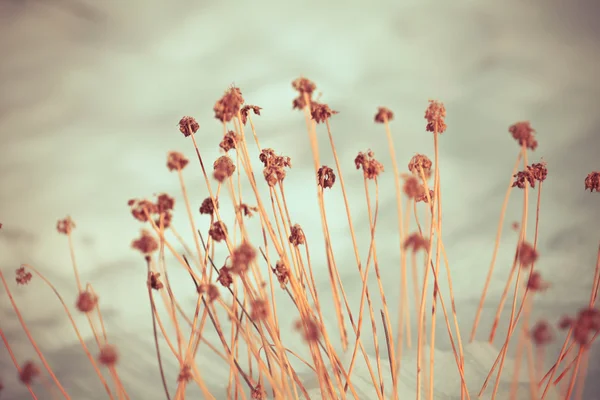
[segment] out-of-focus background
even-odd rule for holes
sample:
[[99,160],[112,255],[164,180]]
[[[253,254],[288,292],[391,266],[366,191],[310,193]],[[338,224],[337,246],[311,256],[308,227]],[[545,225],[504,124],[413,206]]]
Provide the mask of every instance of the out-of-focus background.
[[[55,233],[56,220],[68,214],[76,221],[75,244],[82,280],[91,282],[98,293],[111,340],[121,348],[120,372],[132,399],[163,399],[153,346],[144,261],[129,246],[141,226],[129,216],[126,200],[165,191],[178,197],[176,224],[190,238],[176,176],[165,169],[166,151],[179,150],[192,158],[193,146],[175,127],[181,115],[194,115],[202,125],[197,137],[207,164],[216,157],[222,128],[212,115],[212,105],[232,83],[240,87],[248,103],[263,107],[262,116],[254,118],[261,144],[291,157],[294,165],[285,183],[292,216],[306,228],[322,289],[328,288],[313,179],[312,160],[303,115],[291,109],[291,81],[302,74],[317,83],[322,100],[341,113],[330,121],[350,194],[357,229],[363,232],[362,261],[367,255],[368,224],[362,181],[352,162],[357,152],[372,149],[387,169],[380,179],[379,261],[394,316],[398,299],[398,247],[393,176],[383,127],[372,122],[377,106],[385,105],[395,112],[392,128],[402,169],[416,151],[434,156],[431,135],[424,132],[423,113],[430,97],[446,104],[448,130],[440,139],[441,176],[444,206],[444,241],[449,257],[463,338],[466,342],[491,257],[503,195],[519,148],[506,129],[515,121],[530,120],[541,144],[529,161],[546,160],[550,174],[543,187],[539,245],[539,270],[553,286],[535,300],[534,319],[545,318],[554,324],[562,314],[576,312],[588,300],[600,235],[600,196],[582,190],[586,174],[599,168],[598,72],[600,59],[600,3],[593,1],[360,1],[248,2],[29,0],[0,1],[0,243],[0,268],[10,279],[15,298],[45,354],[74,399],[106,398],[53,294],[37,280],[26,287],[15,287],[12,272],[27,261],[45,273],[71,305],[76,293],[66,238]],[[357,298],[360,291],[339,185],[327,194],[328,214],[336,256],[348,293]],[[511,264],[516,236],[509,223],[520,219],[521,191],[512,196],[496,270],[478,337],[485,340]],[[21,362],[35,357],[2,289],[0,296],[0,323]],[[0,372],[6,399],[27,398],[5,349],[0,347]],[[194,159],[185,174],[195,209],[207,194]],[[180,291],[191,290],[184,303],[193,312],[193,287],[185,273],[171,277]],[[334,165],[324,130],[319,127],[323,163]],[[588,376],[600,373],[600,360],[591,356]],[[589,380],[585,398],[593,399],[598,388]],[[206,377],[217,393],[226,381]],[[199,355],[200,364],[212,362],[208,353]],[[92,337],[80,318],[84,337]],[[447,336],[440,324],[438,338]]]

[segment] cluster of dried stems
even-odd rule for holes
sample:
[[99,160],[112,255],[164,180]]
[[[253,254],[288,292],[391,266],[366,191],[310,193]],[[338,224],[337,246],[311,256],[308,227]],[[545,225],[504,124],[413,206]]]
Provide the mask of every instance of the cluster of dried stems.
[[[167,194],[158,195],[155,200],[135,199],[128,202],[133,217],[146,225],[131,246],[143,254],[147,271],[147,288],[159,366],[166,399],[184,399],[187,385],[196,384],[206,398],[264,399],[268,396],[281,399],[310,398],[295,368],[298,364],[311,369],[317,376],[323,398],[359,398],[351,377],[357,361],[365,363],[377,397],[398,399],[403,349],[414,346],[410,321],[417,321],[416,400],[433,398],[435,387],[433,350],[426,360],[425,348],[435,348],[438,299],[461,381],[461,399],[469,399],[473,389],[464,377],[464,354],[454,300],[450,270],[442,238],[442,203],[438,141],[446,129],[444,104],[430,100],[425,113],[426,131],[433,135],[434,159],[418,153],[410,161],[406,173],[399,172],[390,125],[394,113],[380,106],[373,120],[383,125],[388,144],[395,183],[400,260],[399,306],[388,307],[381,278],[375,236],[379,212],[378,177],[385,169],[370,150],[358,153],[354,161],[356,169],[362,170],[370,236],[367,258],[360,255],[342,170],[330,124],[334,111],[312,98],[317,86],[303,77],[292,82],[297,94],[292,107],[303,111],[311,149],[330,290],[318,294],[307,238],[300,224],[293,223],[283,184],[292,165],[290,158],[260,146],[251,114],[260,115],[261,107],[246,105],[239,88],[230,87],[214,106],[215,117],[222,122],[223,136],[219,146],[224,154],[213,163],[212,178],[207,171],[195,136],[200,127],[193,117],[183,117],[178,124],[181,133],[192,141],[209,196],[199,202],[199,213],[208,217],[206,241],[197,225],[182,172],[190,162],[181,152],[168,152],[167,168],[178,175],[195,249],[190,248],[171,223],[175,200]],[[557,386],[568,399],[574,392],[581,397],[590,346],[600,331],[600,314],[595,306],[600,278],[600,248],[589,303],[575,317],[564,317],[558,328],[567,332],[558,359],[546,373],[544,346],[555,338],[554,329],[545,321],[532,322],[530,318],[534,294],[549,287],[537,269],[538,222],[542,187],[548,173],[544,162],[528,164],[528,155],[538,147],[535,132],[528,122],[518,122],[508,129],[520,146],[502,207],[492,259],[469,341],[474,339],[496,261],[509,195],[515,190],[522,189],[523,209],[521,222],[512,226],[520,231],[514,259],[488,340],[493,343],[509,291],[513,293],[507,332],[496,360],[479,394],[483,394],[495,373],[492,399],[496,394],[510,342],[517,335],[516,369],[510,398],[515,398],[518,373],[524,351],[527,361],[532,399],[544,399],[550,386]],[[97,296],[91,284],[83,284],[79,278],[72,238],[75,225],[69,216],[57,223],[57,231],[67,237],[78,293],[75,303],[77,310],[87,317],[97,348],[88,348],[63,297],[37,269],[27,264],[17,269],[16,280],[19,285],[27,285],[34,276],[44,282],[61,302],[82,347],[111,400],[130,398],[118,375],[118,349],[109,342]],[[342,191],[358,276],[362,283],[359,310],[351,310],[336,261],[325,206],[326,189]],[[39,348],[18,307],[3,273],[0,277],[20,323],[40,360],[19,363],[1,329],[0,334],[23,383],[35,399],[34,380],[39,379],[45,390],[71,398]],[[296,331],[303,339],[311,359],[305,359],[283,342],[279,320],[275,295],[280,290],[289,298],[297,316]],[[197,306],[192,316],[180,306],[169,280],[165,256],[169,252],[179,263],[168,267],[186,269],[197,290]],[[211,394],[195,359],[201,344],[229,369],[229,382],[223,382],[224,392]],[[179,366],[177,382],[166,381],[158,340],[164,340]],[[320,164],[317,126],[324,126],[335,162],[335,168]],[[256,145],[270,199],[262,198],[249,149]],[[223,189],[227,190],[234,207],[234,220],[227,223],[220,217],[219,198]],[[527,233],[529,192],[537,188],[537,208],[533,238]],[[387,348],[388,360],[382,363],[380,356],[372,366],[363,342],[367,336],[379,355],[382,343]],[[326,329],[321,301],[333,302],[338,329]],[[600,172],[592,172],[585,180],[585,189],[600,192]],[[223,246],[228,254],[220,268],[215,265],[215,246]],[[252,205],[242,202],[242,180],[250,184]],[[445,294],[438,285],[442,263],[449,283]],[[367,283],[372,268],[376,274],[378,294],[372,293]],[[260,226],[263,238],[251,237],[247,229],[250,223]],[[429,225],[421,226],[416,203],[421,203]],[[375,315],[373,295],[381,297],[380,320]],[[211,343],[204,328],[216,331],[220,343]],[[371,322],[371,335],[361,335],[365,317]],[[353,355],[348,365],[341,363],[341,351]],[[384,374],[391,379],[392,387],[384,387]],[[166,313],[157,313],[157,302],[162,302]],[[427,301],[431,301],[431,316],[426,314]],[[183,246],[185,253],[180,255],[175,247]],[[413,287],[409,289],[409,264]],[[166,238],[169,230],[177,241]],[[259,222],[248,221],[256,213]],[[254,142],[248,139],[248,125]]]

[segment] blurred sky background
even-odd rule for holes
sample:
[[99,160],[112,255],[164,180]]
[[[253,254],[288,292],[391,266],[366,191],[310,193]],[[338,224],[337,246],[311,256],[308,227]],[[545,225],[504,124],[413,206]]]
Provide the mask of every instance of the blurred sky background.
[[[0,229],[0,268],[8,277],[27,322],[73,399],[101,399],[106,398],[58,303],[39,281],[17,288],[12,277],[20,263],[28,262],[44,272],[71,305],[76,295],[66,238],[55,233],[56,220],[68,214],[76,221],[75,244],[82,280],[91,282],[99,294],[111,340],[121,348],[121,372],[132,399],[163,399],[153,345],[144,261],[129,246],[141,227],[129,214],[127,199],[168,191],[178,198],[175,225],[190,238],[177,178],[165,168],[166,152],[175,149],[193,157],[193,147],[175,127],[181,115],[196,116],[201,127],[197,137],[207,164],[216,158],[222,129],[211,113],[213,104],[232,83],[240,87],[247,102],[263,107],[262,116],[254,118],[262,145],[292,157],[293,165],[285,184],[292,215],[307,231],[323,291],[328,287],[313,180],[312,158],[302,114],[291,110],[291,81],[302,74],[315,82],[324,102],[341,112],[330,121],[350,195],[356,227],[368,244],[368,223],[361,175],[352,164],[357,152],[371,148],[387,168],[381,179],[378,251],[389,304],[398,304],[398,244],[393,176],[383,127],[372,122],[377,106],[385,105],[396,112],[392,127],[401,169],[417,151],[434,157],[431,135],[424,132],[423,114],[430,97],[446,103],[448,131],[439,139],[444,212],[444,241],[449,257],[463,338],[466,342],[491,258],[501,204],[518,148],[507,130],[515,121],[530,120],[540,144],[529,162],[547,161],[549,176],[543,187],[539,243],[541,272],[553,287],[536,298],[534,318],[547,318],[551,323],[585,305],[589,296],[600,235],[600,196],[583,191],[584,176],[600,167],[600,144],[598,102],[600,59],[600,3],[594,0],[517,0],[393,1],[213,2],[138,0],[1,0],[0,5]],[[339,185],[326,195],[333,244],[347,292],[359,298],[360,289]],[[479,333],[485,339],[511,264],[517,236],[509,224],[520,219],[521,191],[512,196],[495,274]],[[20,362],[35,357],[2,289],[0,293],[0,325],[7,334]],[[0,347],[0,375],[5,383],[5,399],[27,399],[4,347]],[[185,174],[195,209],[207,194],[194,159]],[[173,273],[173,284],[184,292],[182,302],[193,312],[195,301],[189,276]],[[318,127],[323,163],[334,166],[324,127]],[[590,358],[589,378],[600,373],[600,360]],[[593,378],[588,380],[587,399],[596,398]],[[444,325],[438,325],[441,350],[446,336]],[[223,380],[206,379],[218,393]],[[210,355],[200,354],[199,364],[210,363]],[[92,337],[79,317],[85,338]],[[364,262],[369,244],[360,247]],[[293,325],[293,316],[281,323]]]

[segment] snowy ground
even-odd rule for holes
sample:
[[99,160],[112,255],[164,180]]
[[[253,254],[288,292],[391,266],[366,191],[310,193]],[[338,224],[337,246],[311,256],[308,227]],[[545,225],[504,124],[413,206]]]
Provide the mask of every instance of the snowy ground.
[[[536,318],[546,317],[552,322],[583,305],[589,295],[598,242],[599,197],[583,191],[584,175],[598,168],[600,118],[597,111],[600,24],[595,24],[600,8],[596,1],[424,1],[322,2],[311,0],[295,4],[259,1],[243,3],[139,0],[102,2],[14,0],[0,2],[0,223],[0,268],[9,274],[23,261],[39,267],[66,295],[74,290],[66,241],[54,231],[56,220],[70,213],[78,224],[76,246],[83,279],[92,282],[100,296],[111,335],[123,351],[121,373],[133,399],[162,399],[152,343],[150,313],[144,285],[144,265],[128,245],[140,228],[127,213],[126,200],[163,191],[178,193],[177,179],[163,168],[166,151],[176,149],[192,156],[191,146],[174,127],[183,114],[199,118],[207,161],[214,159],[221,129],[211,114],[212,104],[232,82],[241,87],[248,102],[264,108],[257,125],[262,144],[292,157],[295,166],[287,179],[299,183],[312,179],[312,164],[302,115],[291,111],[291,80],[302,74],[316,81],[325,101],[341,113],[331,121],[352,201],[358,231],[368,232],[361,177],[351,169],[355,153],[371,147],[388,168],[381,180],[381,217],[378,229],[380,264],[389,265],[385,283],[389,304],[397,304],[398,260],[393,182],[383,129],[371,122],[377,106],[386,105],[397,113],[392,128],[397,139],[399,165],[404,166],[415,152],[432,153],[431,136],[424,133],[423,112],[429,97],[446,102],[448,130],[440,142],[444,204],[444,239],[451,265],[463,336],[467,338],[489,262],[504,189],[518,149],[506,130],[510,123],[530,119],[541,143],[532,161],[544,158],[549,169],[541,206],[540,269],[554,287],[536,300]],[[43,348],[75,399],[104,399],[69,326],[47,290],[15,289],[16,298]],[[339,190],[330,195],[328,213],[338,264],[352,266],[343,272],[347,292],[359,293]],[[488,304],[482,320],[481,339],[485,338],[510,265],[516,235],[507,227]],[[319,226],[314,191],[288,185],[289,205],[303,225]],[[10,309],[6,294],[0,294],[0,323],[21,359],[34,356]],[[25,398],[24,391],[13,391],[14,371],[6,352],[0,351],[0,370],[9,399]],[[508,223],[520,217],[519,200],[515,197],[507,215]],[[197,202],[206,196],[201,181],[190,188]],[[600,373],[600,359],[590,360],[589,376]],[[174,275],[175,286],[191,285],[186,275]],[[323,163],[333,163],[322,135]],[[589,380],[586,398],[593,398],[595,381]],[[474,357],[486,357],[484,347],[474,347]],[[200,178],[196,172],[187,171],[188,184]],[[441,396],[457,393],[445,390],[439,373]],[[187,230],[183,214],[174,222]],[[313,244],[316,262],[323,250]],[[326,274],[321,274],[323,290],[328,286]],[[440,351],[449,351],[442,339]],[[482,377],[473,371],[474,382]]]

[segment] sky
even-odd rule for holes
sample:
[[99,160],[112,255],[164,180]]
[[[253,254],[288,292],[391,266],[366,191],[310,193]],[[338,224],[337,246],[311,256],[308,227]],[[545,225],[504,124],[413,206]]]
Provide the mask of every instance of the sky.
[[[585,175],[599,169],[600,127],[596,98],[600,85],[596,77],[600,59],[600,4],[594,1],[387,1],[223,2],[108,0],[98,4],[85,0],[9,1],[0,2],[0,198],[0,268],[9,278],[20,263],[29,263],[44,273],[70,303],[76,294],[67,241],[55,232],[56,220],[70,214],[77,224],[74,240],[81,276],[98,291],[110,337],[122,352],[119,370],[132,398],[161,399],[143,261],[129,246],[141,227],[128,213],[127,200],[167,191],[177,197],[176,227],[190,238],[177,177],[165,168],[166,153],[172,149],[194,157],[192,144],[179,133],[176,124],[184,114],[199,120],[198,142],[205,161],[216,159],[222,128],[212,113],[213,104],[232,83],[240,87],[247,102],[264,108],[255,121],[261,145],[291,157],[293,166],[286,179],[287,204],[315,244],[310,248],[316,264],[321,264],[317,287],[328,290],[315,192],[304,185],[314,179],[311,153],[302,114],[291,109],[293,80],[302,75],[316,82],[322,100],[339,112],[330,122],[343,170],[364,259],[368,248],[369,229],[362,178],[352,164],[357,152],[372,149],[386,168],[380,179],[380,219],[377,229],[377,246],[389,305],[398,303],[399,262],[393,174],[383,127],[372,122],[377,106],[386,106],[396,113],[392,126],[399,166],[404,169],[415,152],[433,156],[433,142],[422,117],[429,98],[445,102],[448,130],[440,137],[440,162],[443,199],[444,233],[463,338],[468,336],[492,253],[502,201],[518,149],[507,128],[517,121],[530,120],[540,145],[530,156],[530,162],[547,161],[549,176],[544,184],[540,210],[539,269],[552,287],[535,299],[534,318],[555,322],[563,314],[576,312],[588,300],[600,236],[599,196],[583,190]],[[94,400],[106,398],[51,290],[34,281],[30,287],[10,286],[32,332],[73,398]],[[335,252],[347,293],[357,297],[360,293],[340,186],[325,196]],[[478,339],[485,340],[511,264],[517,236],[509,224],[521,218],[520,192],[509,203],[500,251]],[[2,289],[0,293],[0,324],[20,360],[35,357]],[[7,399],[25,398],[26,392],[16,384],[14,366],[0,347],[0,371]],[[198,167],[184,171],[195,209],[207,194]],[[190,278],[174,270],[171,280],[192,312],[195,303]],[[325,129],[318,126],[322,163],[334,166]],[[216,369],[208,369],[206,378],[219,393],[222,377]],[[589,374],[600,373],[600,358],[590,357]],[[199,354],[198,364],[211,363],[210,354]],[[596,390],[591,380],[585,392],[589,399]],[[482,358],[485,351],[476,346],[469,351]],[[439,351],[451,354],[441,338]],[[282,321],[292,326],[294,316],[288,315]],[[89,329],[81,329],[86,340],[91,340]],[[334,319],[331,305],[323,312]]]

